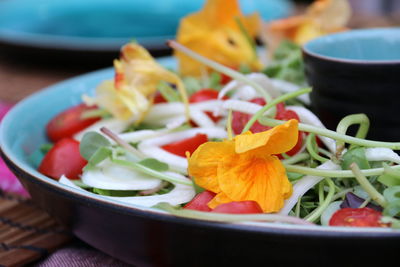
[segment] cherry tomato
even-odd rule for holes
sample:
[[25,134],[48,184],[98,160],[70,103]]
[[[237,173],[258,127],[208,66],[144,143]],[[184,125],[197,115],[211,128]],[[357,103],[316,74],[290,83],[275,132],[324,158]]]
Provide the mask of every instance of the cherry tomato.
[[[218,96],[219,92],[213,89],[209,89],[205,88],[207,89],[202,89],[196,92],[190,96],[189,101],[191,103],[195,103],[212,100],[217,99],[218,99]],[[215,122],[216,122],[222,117],[218,116],[215,116],[209,111],[204,112]],[[226,95],[223,99],[227,99]]]
[[263,213],[262,209],[258,203],[254,201],[235,201],[227,203],[221,204],[214,208],[211,212],[223,213],[240,214],[248,214],[259,213]]
[[213,89],[204,88],[206,89],[202,89],[196,92],[190,96],[189,101],[191,103],[196,103],[210,100],[217,99],[218,97],[219,92]]
[[[252,116],[252,115],[236,111],[233,113],[232,128],[234,133],[236,134],[240,134],[245,126]],[[249,130],[253,133],[256,133],[265,131],[271,129],[271,127],[263,125],[256,121]],[[263,106],[266,104],[265,100],[262,98],[254,98],[249,102],[254,103]],[[279,103],[278,105],[277,103],[277,115],[285,110],[284,104],[283,103]]]
[[155,104],[162,103],[166,103],[167,101],[159,91],[157,91],[154,98],[153,103]]
[[221,73],[220,76],[221,74],[221,78],[220,83],[221,85],[225,85],[231,81],[232,79],[232,78],[226,75]]
[[[300,119],[296,112],[295,112],[291,110],[283,110],[285,111],[278,112],[276,116],[276,119],[280,120],[284,120],[287,121],[291,119],[295,119],[300,122]],[[296,154],[302,147],[303,143],[303,132],[299,131],[298,138],[298,140],[296,144],[290,151],[286,152],[287,155],[292,156]]]
[[84,104],[81,104],[65,110],[56,116],[47,124],[46,129],[47,135],[52,142],[55,142],[64,138],[70,137],[88,127],[98,121],[101,117],[95,118],[82,119],[81,117],[84,112],[95,108],[97,107],[90,107]]
[[373,209],[366,207],[362,208],[346,208],[340,209],[333,214],[329,222],[329,226],[339,226],[360,227],[387,227],[388,225],[380,222],[381,216],[382,218],[382,213]]
[[216,194],[210,191],[203,191],[195,196],[192,200],[183,207],[184,209],[188,209],[202,211],[211,211],[212,209],[208,207],[208,205],[207,204],[214,198]]
[[[246,124],[250,119],[252,115],[239,112],[233,112],[232,129],[235,134],[240,134]],[[277,113],[275,118],[281,120],[286,120],[295,119],[300,121],[299,117],[298,117],[297,113],[291,110],[286,110],[283,103],[279,103],[277,106]],[[291,150],[286,153],[290,156],[294,155],[301,149],[303,142],[303,133],[299,132],[298,140],[295,146]],[[271,129],[271,127],[263,125],[256,121],[249,130],[253,133],[257,133]],[[264,106],[266,103],[263,98],[253,98],[250,102]],[[282,158],[281,156],[278,157]]]
[[88,163],[80,154],[79,149],[79,142],[71,138],[64,138],[55,143],[55,144],[48,152],[43,159],[38,169],[41,173],[52,178],[57,180],[63,175],[70,179],[79,179],[79,176],[82,172],[83,167]]
[[[220,83],[221,85],[225,85],[231,81],[232,79],[231,77],[225,74],[221,73],[220,72],[221,78]],[[235,66],[226,66],[234,70],[238,71],[239,69],[239,67],[237,66],[233,67]]]
[[186,139],[175,142],[163,146],[161,147],[169,152],[182,157],[186,157],[186,151],[190,152],[190,154],[191,154],[202,144],[208,141],[207,135],[203,134],[198,134],[194,136]]

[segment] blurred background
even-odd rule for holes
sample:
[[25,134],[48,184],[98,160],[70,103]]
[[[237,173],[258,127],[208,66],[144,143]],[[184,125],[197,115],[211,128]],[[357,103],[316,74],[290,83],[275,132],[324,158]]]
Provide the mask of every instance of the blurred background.
[[[205,0],[160,0],[156,1],[140,0],[24,0],[0,0],[0,102],[15,103],[34,92],[59,81],[87,72],[113,65],[111,61],[119,55],[119,48],[125,43],[134,39],[149,49],[154,56],[170,55],[171,51],[165,46],[165,40],[174,38],[180,18],[201,8]],[[353,15],[349,24],[349,28],[383,27],[400,25],[400,0],[349,0],[353,9]],[[265,22],[302,13],[312,1],[308,0],[239,0],[245,15],[257,10]]]

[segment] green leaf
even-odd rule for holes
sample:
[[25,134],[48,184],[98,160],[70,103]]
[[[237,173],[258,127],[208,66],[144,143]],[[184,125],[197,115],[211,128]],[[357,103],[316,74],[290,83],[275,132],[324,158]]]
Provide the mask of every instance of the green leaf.
[[54,145],[55,144],[47,143],[40,146],[40,152],[44,154],[46,154]]
[[384,174],[380,176],[379,175],[378,180],[379,182],[389,187],[394,186],[399,186],[400,184],[400,179],[398,177],[387,174]]
[[200,81],[194,77],[188,76],[183,78],[183,82],[188,93],[188,95],[191,95],[196,92],[203,88],[203,87]]
[[305,175],[297,173],[291,172],[287,172],[287,176],[289,180],[290,181],[294,181],[298,180],[304,176]]
[[133,190],[110,190],[104,189],[94,188],[92,189],[93,193],[95,193],[101,195],[118,197],[122,197],[137,196],[138,192],[139,191]]
[[383,195],[387,202],[391,202],[400,201],[400,186],[393,186],[384,190]]
[[400,171],[392,169],[385,163],[383,164],[384,172],[381,176],[378,177],[378,181],[383,184],[389,187],[396,186],[400,186]]
[[178,92],[167,83],[165,81],[161,81],[157,86],[157,89],[165,99],[169,102],[177,102],[181,101],[181,99]]
[[395,201],[391,202],[384,208],[383,213],[384,215],[388,216],[392,216],[392,217],[400,215],[400,200]]
[[91,188],[91,187],[85,184],[80,180],[71,180],[73,183],[79,187],[84,188],[82,189],[87,189]]
[[100,134],[96,132],[87,132],[83,137],[80,143],[80,153],[85,160],[90,160],[91,157],[95,154],[98,149],[102,147],[106,147],[111,145],[110,141],[107,138]]
[[249,65],[242,63],[241,63],[239,67],[239,72],[243,73],[244,74],[248,74],[252,73],[252,70]]
[[365,155],[365,149],[362,147],[355,147],[355,148],[348,150],[343,156],[341,165],[343,170],[347,170],[350,169],[350,164],[355,163],[358,165],[360,169],[370,169],[370,165]]
[[393,186],[384,190],[383,195],[385,199],[388,203],[385,208],[383,212],[384,215],[391,216],[396,216],[400,215],[400,186]]
[[204,190],[205,192],[205,189],[201,187],[196,183],[194,178],[192,178],[193,186],[196,195],[203,192]]
[[146,167],[154,170],[159,172],[163,172],[168,170],[169,168],[168,164],[165,163],[157,160],[158,159],[151,158],[147,158],[143,160],[137,163],[140,164]]
[[212,72],[207,82],[203,87],[208,88],[210,88],[218,90],[221,88],[221,83],[220,85],[221,79],[221,74],[220,74],[216,72]]
[[97,149],[95,153],[90,157],[89,162],[91,164],[96,165],[103,161],[105,159],[111,156],[112,155],[112,151],[110,148],[106,147],[99,147],[101,148]]
[[98,118],[100,118],[99,117],[104,119],[107,118],[111,118],[112,116],[112,114],[108,111],[105,109],[97,108],[99,109],[92,109],[84,111],[81,116],[81,119]]
[[283,41],[280,45],[275,51],[272,62],[265,68],[262,72],[272,78],[276,78],[288,81],[300,85],[304,85],[306,81],[303,61],[301,52],[301,48],[297,45],[289,41]]

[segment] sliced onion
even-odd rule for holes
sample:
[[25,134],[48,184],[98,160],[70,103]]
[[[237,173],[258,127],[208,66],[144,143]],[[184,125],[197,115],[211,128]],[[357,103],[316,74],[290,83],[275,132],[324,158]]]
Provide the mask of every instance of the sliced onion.
[[[286,109],[289,110],[295,111],[299,116],[300,120],[302,123],[326,129],[326,128],[316,115],[305,107],[297,106],[286,106]],[[335,140],[323,136],[319,136],[322,142],[323,142],[330,152],[335,153],[336,149],[336,144]]]
[[321,215],[321,225],[325,226],[329,226],[329,222],[332,216],[337,210],[341,209],[340,204],[341,206],[342,201],[335,201],[331,203],[330,203],[326,209],[325,209]]
[[146,156],[152,158],[154,158],[160,161],[168,164],[170,168],[171,169],[180,173],[186,174],[188,165],[187,160],[186,158],[179,156],[178,156],[167,151],[158,146],[150,145],[149,146],[145,145],[139,145],[139,150]]
[[[279,211],[279,214],[286,215],[290,212],[297,202],[306,192],[312,188],[323,179],[323,178],[324,177],[307,175],[302,178],[297,182],[295,184],[293,187],[293,192],[290,198],[286,200],[285,201],[284,207]],[[318,168],[316,169],[329,170],[339,170],[340,166],[332,162],[332,161],[329,160],[315,168]]]
[[[111,197],[107,196],[107,198],[119,201],[123,203],[138,205],[144,206],[146,207],[150,207],[162,202],[165,202],[175,206],[181,204],[188,202],[195,196],[195,192],[193,187],[185,185],[178,184],[174,184],[175,187],[168,193],[159,195],[146,196],[124,197]],[[187,179],[183,176],[172,172],[168,172],[168,174],[184,179]]]
[[168,203],[172,205],[177,205],[182,204],[188,202],[195,196],[195,192],[191,186],[182,185],[178,184],[175,184],[175,188],[170,191],[170,192],[166,194],[146,196],[124,197],[116,197],[104,196],[110,199],[116,200],[123,203],[138,205],[147,207],[151,207],[159,203],[164,202]]
[[400,156],[391,149],[387,148],[366,148],[365,151],[365,155],[368,161],[385,161],[396,162],[394,163],[400,164]]
[[[239,98],[245,100],[249,100],[257,96],[258,94],[255,89],[239,81],[233,80],[226,85],[220,92],[218,98],[221,99],[229,92],[233,90],[237,90],[237,91],[232,98]],[[252,73],[246,75],[247,78],[258,84],[265,89],[272,98],[276,98],[276,97],[280,96],[280,92],[274,87],[271,81],[265,74],[259,73]]]
[[185,111],[183,103],[179,102],[171,102],[167,103],[154,104],[147,114],[144,119],[145,122],[153,122],[160,118],[174,116],[184,114]]
[[160,185],[162,181],[161,180],[126,167],[114,164],[107,160],[96,166],[94,170],[84,171],[81,177],[83,183],[91,187],[102,189],[113,190],[142,190],[151,189]]
[[182,116],[177,116],[169,119],[168,121],[167,119],[165,124],[167,129],[174,129],[180,126],[181,126],[187,122],[187,120],[185,115],[180,115]]
[[[179,184],[174,184],[175,187],[167,194],[146,196],[124,197],[120,197],[102,196],[104,197],[124,203],[144,206],[149,207],[153,206],[161,202],[166,202],[172,205],[177,205],[185,203],[190,201],[195,196],[195,192],[192,186],[183,185]],[[62,176],[59,181],[61,183],[68,186],[72,187],[76,189],[85,191],[85,190],[76,185],[70,180],[66,177]],[[183,179],[187,179],[185,177],[176,173],[170,172],[165,172],[169,175],[178,177]]]
[[225,130],[220,128],[214,127],[210,127],[212,128],[194,128],[178,132],[175,132],[171,133],[158,137],[147,140],[144,141],[140,143],[138,147],[149,146],[160,146],[168,144],[174,142],[192,137],[200,133],[205,134],[209,137],[214,138],[226,138],[227,134]]
[[68,178],[64,175],[63,174],[59,180],[60,183],[74,188],[77,189],[85,191],[84,189],[78,186]]
[[202,111],[192,107],[190,109],[190,116],[191,118],[198,126],[203,127],[215,127],[215,123],[213,121],[207,114]]
[[119,137],[123,140],[127,142],[134,143],[148,139],[165,134],[166,133],[165,129],[161,130],[140,130],[132,132],[125,133],[119,134]]
[[225,101],[222,106],[225,109],[230,109],[234,111],[237,111],[252,115],[262,108],[262,106],[258,104],[249,102],[248,101],[236,100],[231,99],[226,101]]
[[91,131],[94,131],[99,133],[102,134],[100,130],[103,126],[109,129],[113,132],[118,134],[122,132],[128,127],[131,122],[130,121],[126,121],[120,120],[114,118],[112,119],[105,119],[101,120],[90,126],[82,131],[81,131],[74,135],[74,139],[78,141],[82,140],[84,134]]

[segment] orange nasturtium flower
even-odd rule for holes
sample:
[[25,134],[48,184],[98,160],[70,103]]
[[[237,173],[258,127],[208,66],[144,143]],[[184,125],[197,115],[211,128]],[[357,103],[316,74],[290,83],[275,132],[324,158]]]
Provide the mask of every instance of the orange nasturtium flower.
[[[202,10],[184,17],[181,21],[177,34],[177,42],[202,55],[209,59],[229,67],[238,67],[243,63],[255,70],[261,69],[261,64],[256,56],[253,48],[238,24],[237,20],[239,20],[250,36],[254,38],[260,30],[261,26],[261,20],[258,14],[256,13],[246,17],[242,14],[237,0],[208,0]],[[201,76],[207,69],[203,64],[177,51],[175,54],[178,60],[180,73],[183,75]]]
[[341,31],[345,30],[351,15],[351,7],[347,0],[316,0],[313,4],[308,7],[304,14],[274,21],[267,25],[267,34],[266,38],[273,42],[279,42],[282,38],[291,40],[296,43],[301,45],[308,41],[325,34]]
[[253,134],[249,132],[237,136],[232,140],[227,140],[220,142],[208,142],[201,145],[188,159],[189,163],[188,172],[198,185],[217,194],[208,204],[211,209],[221,204],[235,201],[241,201],[252,200],[257,202],[266,213],[277,212],[283,207],[284,202],[292,193],[292,186],[287,177],[284,166],[276,155],[289,151],[296,144],[298,137],[298,124],[297,120],[290,120],[284,124],[275,127],[267,131]]
[[184,103],[188,102],[183,83],[179,77],[174,73],[166,69],[155,61],[148,51],[143,47],[136,43],[132,42],[122,47],[120,60],[114,60],[115,75],[114,80],[107,80],[100,84],[96,89],[96,96],[92,98],[87,97],[83,100],[89,104],[95,104],[107,110],[115,117],[124,120],[132,119],[135,120],[140,120],[151,106],[158,84],[163,81],[176,85]]

